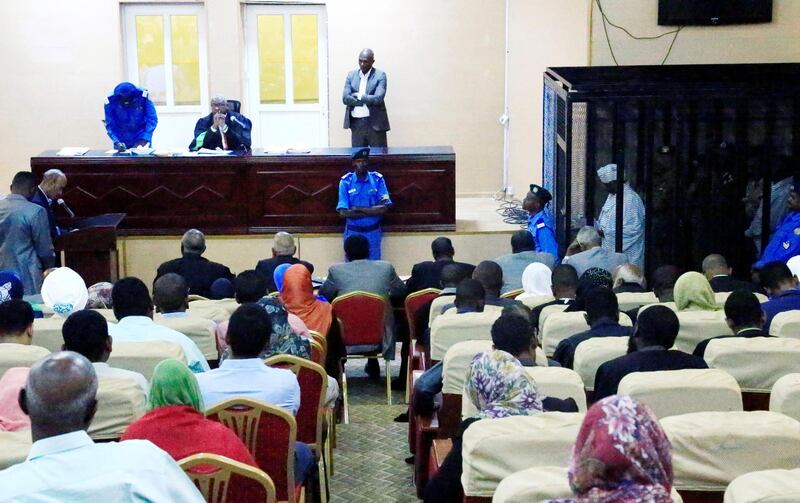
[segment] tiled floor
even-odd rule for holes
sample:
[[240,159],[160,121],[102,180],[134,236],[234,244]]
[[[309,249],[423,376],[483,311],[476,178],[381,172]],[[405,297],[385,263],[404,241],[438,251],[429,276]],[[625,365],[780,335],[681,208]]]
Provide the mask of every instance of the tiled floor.
[[[405,463],[403,459],[409,456],[407,445],[407,423],[394,423],[393,418],[405,410],[404,393],[393,392],[393,406],[386,404],[385,381],[368,381],[363,372],[364,360],[348,361],[348,380],[350,425],[337,424],[338,446],[334,451],[335,475],[331,483],[331,503],[363,503],[418,502],[412,480],[412,466]],[[392,373],[397,374],[397,362]]]

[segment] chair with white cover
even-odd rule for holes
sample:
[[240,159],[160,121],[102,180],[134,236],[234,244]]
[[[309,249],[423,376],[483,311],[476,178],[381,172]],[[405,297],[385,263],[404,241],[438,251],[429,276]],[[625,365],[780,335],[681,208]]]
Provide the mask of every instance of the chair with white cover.
[[712,411],[743,411],[741,391],[735,379],[724,371],[716,369],[683,369],[651,372],[636,372],[626,375],[619,383],[618,394],[631,396],[650,407],[658,418],[695,412]]
[[577,347],[574,355],[573,368],[581,378],[587,391],[592,391],[594,388],[594,381],[598,367],[606,362],[626,354],[628,349],[629,337],[596,337],[580,342]]
[[800,422],[782,414],[766,411],[745,412],[700,412],[662,418],[660,422],[672,445],[674,484],[679,491],[723,492],[729,483],[742,474],[758,470],[775,469],[792,469],[800,466]]
[[120,438],[131,423],[144,415],[146,411],[146,399],[144,391],[138,383],[132,379],[99,377],[97,395],[97,410],[88,430],[88,434],[95,440],[114,440]]
[[[492,498],[492,503],[522,503],[537,502],[555,499],[569,498],[573,496],[568,479],[568,468],[564,466],[544,466],[526,469],[510,475],[503,479],[497,487]],[[682,503],[683,501],[677,491],[673,488],[671,494],[673,503]]]
[[122,341],[113,343],[113,349],[108,362],[110,366],[138,372],[144,376],[149,381],[152,377],[155,366],[162,361],[173,358],[187,364],[187,359],[181,346],[177,343],[165,341],[153,341],[133,342]]
[[680,311],[676,313],[679,321],[680,327],[675,343],[674,348],[691,354],[699,343],[707,339],[718,336],[727,335],[734,335],[732,331],[726,322],[724,311],[720,310],[716,311]]
[[[728,298],[732,292],[717,292],[713,295],[715,296],[715,301],[718,306],[723,307]],[[761,293],[753,292],[753,293],[761,304],[769,300],[767,296]]]
[[[561,312],[550,315],[544,323],[541,335],[542,347],[546,355],[553,356],[558,345],[562,340],[590,329],[590,327],[586,321],[586,314],[583,310],[574,312]],[[632,320],[625,314],[620,312],[619,319],[619,324],[628,327],[632,326]]]
[[30,345],[0,343],[0,378],[9,368],[20,367],[30,367],[39,360],[51,353],[48,349],[42,347]]
[[432,301],[429,314],[428,327],[432,326],[433,322],[438,316],[442,314],[442,309],[446,306],[454,303],[455,297],[454,295],[446,295],[444,296],[440,296],[436,298]]
[[187,316],[179,317],[166,317],[159,314],[154,315],[153,319],[156,324],[170,328],[185,335],[195,343],[207,360],[217,360],[219,357],[215,331],[216,327],[216,323],[210,319],[202,318],[196,315],[187,313]]
[[112,309],[102,308],[92,309],[94,311],[102,315],[106,320],[108,322],[116,323],[117,321],[116,317]]
[[228,320],[232,314],[239,306],[235,299],[224,299],[214,300],[203,299],[199,300],[190,300],[187,311],[189,315],[211,320],[218,323]]
[[792,470],[786,469],[763,470],[743,474],[732,481],[726,489],[723,503],[797,503],[800,499],[800,468]]
[[64,343],[62,332],[62,328],[65,318],[58,316],[54,316],[49,318],[40,318],[34,319],[32,340],[31,344],[37,346],[45,348],[51,352],[55,352],[60,351]]
[[794,373],[785,375],[777,380],[773,386],[770,394],[769,409],[771,411],[782,413],[800,421],[800,373]]
[[795,338],[800,339],[800,310],[783,311],[775,315],[770,324],[769,334],[773,336]]
[[554,301],[556,299],[551,295],[533,295],[515,299],[521,302],[530,309],[533,309],[541,305]]
[[640,307],[646,305],[659,303],[659,299],[654,292],[622,292],[616,294],[620,311],[626,312]]
[[25,461],[28,455],[32,445],[31,429],[25,429],[11,432],[5,431],[0,431],[0,471],[14,465]]
[[583,413],[544,412],[533,416],[515,416],[498,419],[485,419],[474,422],[463,434],[463,469],[461,479],[465,498],[476,497],[490,498],[498,485],[504,478],[523,469],[540,466],[568,466],[577,434],[584,417]]
[[540,341],[544,325],[546,320],[551,314],[563,312],[567,309],[568,305],[564,304],[555,304],[548,306],[544,307],[540,312],[539,317],[539,326],[537,327],[540,335],[539,334]]
[[430,329],[430,347],[431,359],[435,361],[442,360],[448,349],[457,342],[468,340],[491,340],[491,327],[503,310],[496,306],[486,306],[483,312],[457,313],[448,313],[437,317]]

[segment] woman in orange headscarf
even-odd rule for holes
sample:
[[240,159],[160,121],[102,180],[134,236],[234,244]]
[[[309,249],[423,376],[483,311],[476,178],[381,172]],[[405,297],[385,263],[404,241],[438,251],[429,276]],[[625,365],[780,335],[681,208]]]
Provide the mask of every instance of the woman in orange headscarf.
[[302,319],[310,330],[326,335],[332,323],[332,309],[330,304],[317,299],[314,295],[310,272],[303,264],[295,264],[287,269],[284,276],[280,296],[287,310]]

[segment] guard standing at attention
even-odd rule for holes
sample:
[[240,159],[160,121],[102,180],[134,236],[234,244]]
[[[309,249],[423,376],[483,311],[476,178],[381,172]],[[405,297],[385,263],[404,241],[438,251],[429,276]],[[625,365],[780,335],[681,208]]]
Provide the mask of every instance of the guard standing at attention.
[[533,235],[536,245],[535,251],[549,253],[555,257],[556,263],[559,262],[558,246],[555,235],[553,219],[550,213],[546,211],[546,207],[552,199],[552,195],[544,188],[535,184],[531,184],[530,189],[525,198],[522,205],[523,209],[529,213],[528,224],[528,231]]
[[104,108],[106,129],[115,149],[123,151],[129,148],[140,146],[148,146],[152,140],[152,136],[158,122],[156,111],[154,105],[148,97],[148,92],[128,82],[124,82],[116,86],[112,95],[107,98]]
[[346,221],[344,233],[344,240],[355,233],[367,237],[370,246],[369,259],[374,260],[380,260],[382,231],[380,225],[383,215],[392,204],[383,175],[376,171],[368,171],[369,148],[361,148],[352,155],[353,171],[344,175],[341,179],[339,185],[339,197],[337,207],[338,212]]

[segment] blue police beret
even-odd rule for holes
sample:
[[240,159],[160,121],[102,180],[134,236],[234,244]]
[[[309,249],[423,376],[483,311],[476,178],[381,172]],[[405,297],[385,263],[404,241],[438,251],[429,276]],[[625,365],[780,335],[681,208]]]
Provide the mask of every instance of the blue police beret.
[[550,192],[546,189],[538,185],[534,184],[530,184],[530,193],[545,203],[546,203],[552,200],[552,196]]
[[370,150],[367,146],[356,151],[352,154],[352,160],[363,159],[367,160],[369,157]]

